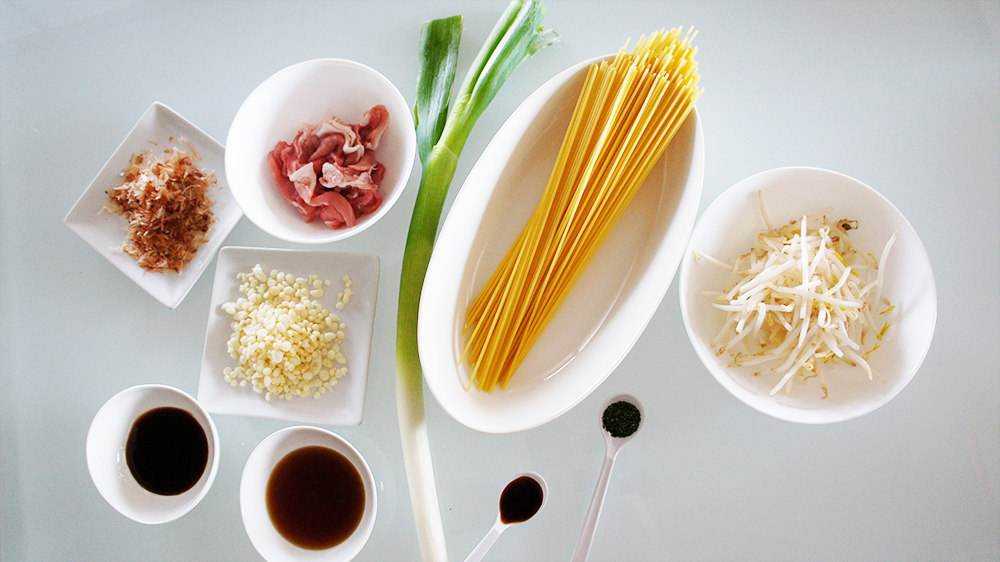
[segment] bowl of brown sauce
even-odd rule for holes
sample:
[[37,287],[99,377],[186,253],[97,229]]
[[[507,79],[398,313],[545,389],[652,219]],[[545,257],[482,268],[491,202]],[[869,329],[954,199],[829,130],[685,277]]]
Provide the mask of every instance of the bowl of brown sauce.
[[360,452],[339,435],[320,428],[308,426],[294,426],[277,431],[260,442],[248,458],[241,478],[240,503],[244,527],[255,548],[262,557],[271,562],[282,560],[321,560],[327,562],[343,562],[353,559],[364,547],[374,526],[377,508],[376,487],[370,467]]
[[88,433],[86,452],[89,472],[97,489],[109,504],[126,517],[144,524],[160,524],[178,519],[196,506],[209,490],[217,474],[219,438],[213,420],[195,399],[181,390],[169,386],[152,384],[131,387],[116,394],[103,405],[94,417]]

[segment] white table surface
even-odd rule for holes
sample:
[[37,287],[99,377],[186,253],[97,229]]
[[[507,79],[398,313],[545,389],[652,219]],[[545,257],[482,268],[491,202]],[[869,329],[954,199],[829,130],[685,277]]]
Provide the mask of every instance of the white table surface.
[[[530,469],[546,476],[551,496],[540,516],[501,535],[487,560],[566,560],[573,551],[604,454],[596,411],[609,395],[628,390],[644,400],[648,422],[619,457],[592,553],[592,560],[997,560],[1000,556],[1000,218],[1000,5],[996,2],[648,2],[549,0],[546,22],[563,40],[524,63],[485,113],[466,145],[449,200],[502,121],[541,83],[575,62],[620,49],[626,40],[662,27],[695,26],[704,94],[697,105],[704,124],[707,160],[701,210],[733,183],[762,170],[789,165],[823,166],[855,177],[879,190],[902,211],[922,238],[935,271],[940,308],[933,346],[912,383],[883,408],[858,419],[826,426],[804,426],[772,419],[733,399],[707,372],[694,354],[680,318],[676,279],[634,350],[600,388],[570,412],[537,429],[501,436],[476,433],[456,423],[426,394],[431,445],[450,558],[463,560],[493,523],[499,491],[511,476]],[[158,99],[222,142],[243,99],[266,77],[292,63],[319,57],[352,58],[380,70],[413,102],[420,25],[431,18],[465,15],[460,78],[506,1],[238,2],[16,2],[4,0],[0,5],[0,419],[0,558],[6,560],[259,560],[241,524],[238,495],[242,466],[256,443],[288,423],[234,416],[214,416],[223,442],[218,476],[206,499],[184,518],[161,526],[134,524],[105,503],[90,480],[84,458],[85,434],[96,411],[110,396],[131,385],[158,382],[196,393],[214,262],[177,310],[159,304],[60,224],[66,213],[145,109]],[[419,554],[399,444],[394,387],[395,313],[402,248],[420,171],[417,163],[406,194],[380,223],[354,238],[321,249],[378,254],[382,269],[365,418],[358,428],[334,428],[367,456],[379,482],[379,517],[371,540],[356,560],[414,560]],[[242,219],[227,241],[229,245],[291,247]]]

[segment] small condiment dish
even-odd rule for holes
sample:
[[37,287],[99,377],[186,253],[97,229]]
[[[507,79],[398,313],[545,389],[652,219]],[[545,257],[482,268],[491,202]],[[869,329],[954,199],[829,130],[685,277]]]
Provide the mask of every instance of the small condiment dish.
[[[222,145],[167,106],[155,101],[144,113],[73,206],[64,219],[64,224],[113,265],[157,300],[172,309],[179,305],[207,267],[227,237],[243,215],[228,186],[224,162],[225,149]],[[195,163],[207,174],[214,174],[219,188],[210,188],[208,194],[213,202],[212,209],[215,219],[208,234],[208,239],[198,250],[191,262],[179,272],[156,273],[147,271],[138,265],[135,259],[121,249],[129,234],[127,219],[103,209],[109,202],[108,192],[122,183],[121,172],[127,168],[133,155],[149,150],[159,154],[172,146],[190,152],[192,147],[202,158]]]
[[[219,462],[219,437],[214,423],[210,416],[193,397],[178,389],[164,385],[150,384],[136,386],[123,390],[108,400],[99,410],[93,420],[88,433],[86,448],[87,465],[93,482],[106,501],[119,512],[132,520],[146,524],[160,524],[176,520],[194,508],[207,493],[215,479]],[[202,476],[192,488],[178,495],[159,495],[146,490],[134,478],[126,460],[126,447],[133,424],[143,414],[158,407],[174,407],[188,411],[204,429],[208,444],[208,460]]]
[[[815,424],[848,420],[876,410],[898,394],[913,378],[931,345],[938,305],[931,263],[917,233],[896,207],[874,189],[855,179],[833,171],[806,167],[788,167],[762,172],[738,182],[709,205],[697,222],[681,265],[679,280],[680,305],[685,326],[694,349],[712,376],[738,399],[761,412],[788,421]],[[891,326],[868,361],[876,373],[873,381],[860,366],[826,363],[822,368],[829,396],[825,397],[818,378],[794,380],[789,393],[769,394],[781,376],[768,371],[769,365],[735,367],[729,354],[717,355],[710,345],[723,326],[724,313],[712,307],[713,299],[703,292],[725,290],[730,273],[706,259],[696,260],[696,252],[729,263],[750,250],[754,237],[766,228],[760,209],[758,190],[771,223],[776,226],[809,215],[824,213],[832,220],[848,219],[858,221],[849,234],[860,250],[878,257],[895,230],[899,232],[885,263],[881,263],[885,283],[881,293],[894,307],[877,317],[878,324],[886,322]]]
[[[398,199],[407,183],[415,160],[416,140],[411,110],[396,87],[380,73],[360,63],[348,60],[328,58],[301,62],[278,71],[258,86],[246,99],[234,117],[226,141],[225,167],[233,194],[246,216],[257,226],[273,236],[291,242],[317,244],[345,239],[367,229],[384,216]],[[346,123],[358,123],[366,111],[379,104],[384,105],[389,112],[389,124],[375,153],[379,162],[385,166],[386,174],[378,189],[384,201],[375,212],[359,218],[357,224],[349,228],[331,229],[319,219],[307,224],[297,210],[280,196],[266,159],[279,141],[291,142],[304,124],[318,124],[328,111]]]
[[[377,510],[377,496],[374,476],[367,462],[360,452],[341,436],[321,428],[308,426],[293,426],[274,432],[259,443],[249,456],[242,474],[240,488],[240,507],[245,530],[258,553],[269,562],[292,561],[346,562],[354,558],[364,547],[374,527]],[[286,540],[277,530],[271,520],[266,502],[266,491],[269,479],[276,465],[288,454],[298,449],[310,446],[327,447],[345,456],[359,472],[364,486],[366,500],[360,524],[347,539],[334,547],[322,550],[310,550],[301,548]]]

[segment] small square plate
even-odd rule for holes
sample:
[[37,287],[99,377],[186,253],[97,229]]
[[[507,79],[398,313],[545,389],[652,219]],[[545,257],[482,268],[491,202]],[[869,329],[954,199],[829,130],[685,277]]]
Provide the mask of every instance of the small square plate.
[[[153,102],[65,217],[64,224],[126,275],[163,304],[172,309],[178,306],[207,267],[225,239],[243,215],[228,187],[224,167],[224,146],[160,102]],[[187,139],[202,158],[197,164],[206,174],[215,173],[219,189],[209,189],[209,195],[214,202],[213,211],[215,218],[207,240],[190,263],[179,273],[154,273],[142,269],[133,258],[120,249],[129,234],[125,217],[103,210],[109,200],[107,191],[121,184],[121,173],[128,165],[132,156],[147,150],[161,151],[173,146],[188,150],[183,139]]]
[[[276,249],[225,247],[220,250],[216,269],[197,399],[210,413],[252,416],[305,423],[355,426],[361,423],[363,416],[380,268],[379,258],[374,255]],[[240,272],[250,272],[257,263],[267,272],[277,270],[299,277],[317,276],[332,283],[318,301],[346,324],[346,337],[340,346],[347,360],[348,373],[332,389],[319,397],[266,400],[249,386],[233,386],[224,380],[223,370],[227,367],[234,367],[238,364],[228,351],[228,342],[232,335],[232,317],[222,310],[222,305],[244,296],[239,289],[241,283],[237,276]],[[343,290],[345,274],[351,278],[354,294],[342,310],[336,309],[337,295]]]

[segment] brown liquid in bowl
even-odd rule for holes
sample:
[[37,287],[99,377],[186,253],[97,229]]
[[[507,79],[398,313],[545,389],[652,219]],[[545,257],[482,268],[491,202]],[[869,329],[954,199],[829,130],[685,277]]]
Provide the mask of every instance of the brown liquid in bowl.
[[306,446],[290,452],[277,463],[268,480],[266,491],[266,503],[269,516],[275,528],[286,540],[303,549],[320,550],[331,548],[345,541],[359,526],[366,504],[366,493],[360,473],[353,463],[342,454],[330,448],[321,446]]

